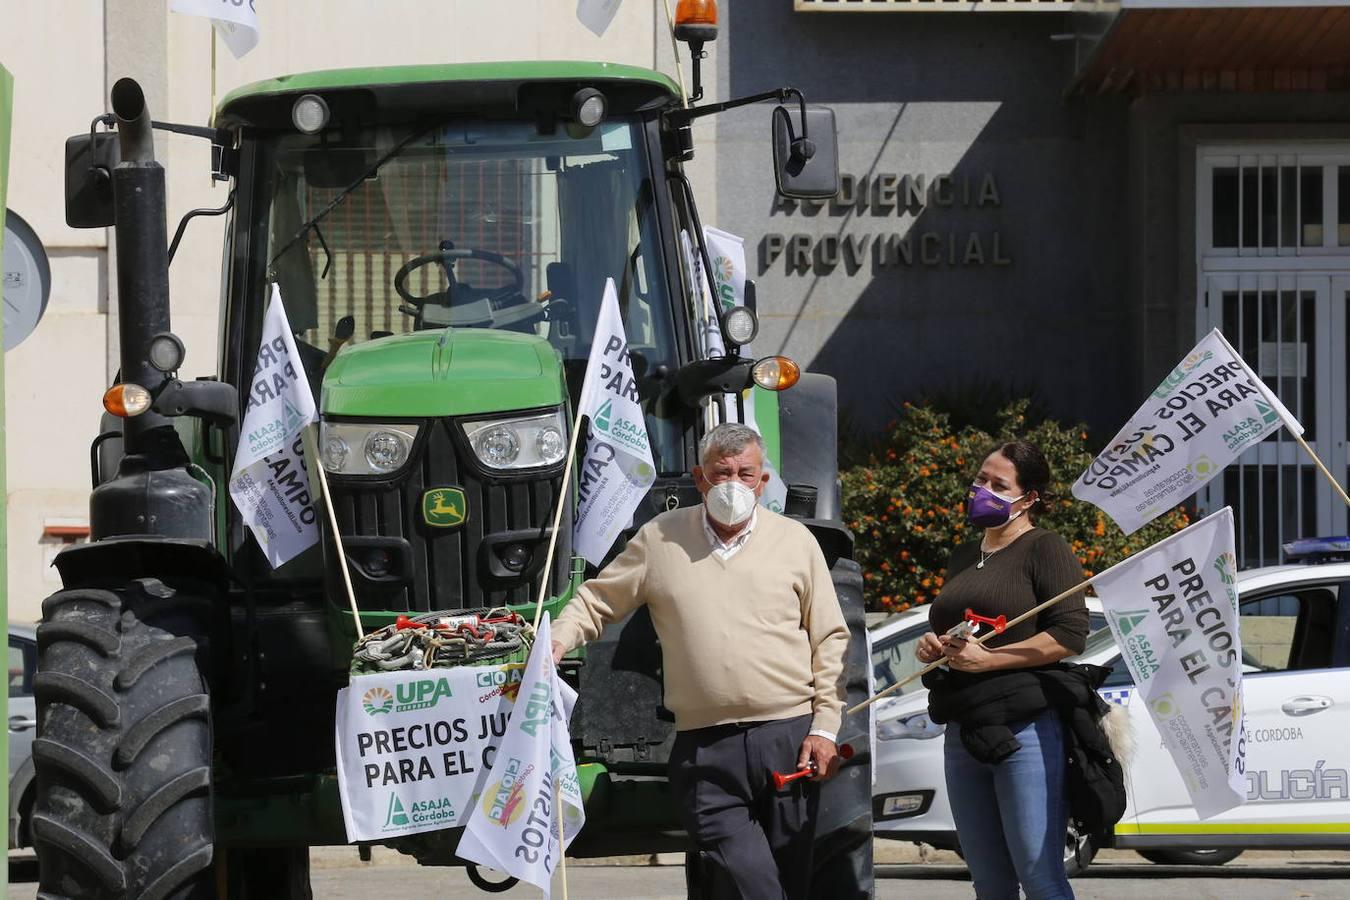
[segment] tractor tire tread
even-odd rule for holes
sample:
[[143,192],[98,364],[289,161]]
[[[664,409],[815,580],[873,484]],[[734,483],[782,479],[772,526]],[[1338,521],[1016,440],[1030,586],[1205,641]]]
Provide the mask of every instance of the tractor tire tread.
[[137,900],[164,900],[194,877],[211,866],[213,859],[213,847],[208,843],[189,853],[167,870],[144,889]]
[[32,752],[34,764],[59,769],[77,782],[81,789],[80,793],[93,800],[101,812],[109,812],[121,805],[123,795],[122,786],[115,776],[93,759],[78,750],[40,736],[33,741]]
[[113,728],[120,724],[120,709],[116,699],[100,687],[75,676],[59,672],[39,672],[32,679],[33,694],[39,703],[62,703],[78,709],[92,720],[102,729]]
[[195,654],[197,650],[197,642],[190,637],[178,637],[170,640],[155,641],[134,653],[118,674],[114,683],[115,688],[120,692],[130,691],[146,673],[159,664],[179,656]]
[[84,831],[39,813],[34,816],[33,827],[35,837],[58,848],[72,859],[78,861],[89,872],[95,876],[108,892],[124,893],[127,887],[125,874],[121,865],[98,839]]
[[118,769],[125,769],[133,765],[139,755],[155,736],[178,722],[191,718],[207,719],[210,707],[209,698],[204,695],[194,695],[175,700],[148,714],[126,731],[115,753],[114,764]]
[[60,641],[70,641],[82,644],[96,651],[104,658],[115,657],[120,649],[121,639],[117,633],[85,623],[74,621],[52,621],[38,627],[36,635],[39,650],[45,649]]
[[209,790],[210,782],[210,769],[205,766],[185,772],[159,787],[126,816],[122,829],[121,840],[126,847],[133,847],[138,845],[151,825],[167,811],[181,801],[194,794]]
[[53,620],[61,607],[78,602],[91,602],[100,604],[116,612],[120,612],[122,605],[122,601],[119,595],[112,591],[97,589],[77,589],[58,592],[50,596],[43,601],[41,607],[44,620]]

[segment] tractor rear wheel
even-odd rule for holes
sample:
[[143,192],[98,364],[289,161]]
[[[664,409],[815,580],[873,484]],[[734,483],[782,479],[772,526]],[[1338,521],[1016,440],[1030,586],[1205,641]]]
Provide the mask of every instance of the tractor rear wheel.
[[43,623],[38,630],[39,662],[34,684],[39,725],[33,749],[37,789],[31,829],[40,867],[39,897],[45,900],[208,900],[213,897],[212,868],[211,730],[208,692],[199,663],[200,598],[179,597],[175,590],[154,579],[143,579],[108,589],[75,589],[58,592],[43,602]]

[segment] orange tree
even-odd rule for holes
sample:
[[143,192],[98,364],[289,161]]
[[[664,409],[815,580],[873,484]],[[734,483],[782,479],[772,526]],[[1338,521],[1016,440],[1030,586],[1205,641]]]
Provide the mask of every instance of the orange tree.
[[1070,486],[1092,459],[1084,426],[1067,427],[1054,421],[1027,422],[1027,401],[1017,401],[1000,411],[993,435],[974,426],[952,427],[949,416],[928,406],[907,404],[884,441],[842,473],[844,518],[856,536],[856,556],[863,568],[868,609],[895,612],[931,601],[942,589],[948,556],[955,545],[979,538],[980,531],[964,519],[967,490],[984,456],[999,442],[1022,438],[1038,444],[1046,455],[1052,473],[1051,500],[1042,510],[1039,523],[1065,537],[1082,563],[1085,578],[1191,523],[1186,509],[1178,507],[1128,537],[1099,508],[1071,497]]

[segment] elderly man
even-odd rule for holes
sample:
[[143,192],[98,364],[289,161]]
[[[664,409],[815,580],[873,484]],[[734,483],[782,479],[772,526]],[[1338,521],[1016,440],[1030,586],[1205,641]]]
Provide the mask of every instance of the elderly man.
[[704,859],[702,896],[778,900],[808,897],[818,786],[801,779],[776,791],[770,772],[814,768],[813,782],[832,777],[838,766],[835,738],[840,723],[844,692],[842,675],[848,634],[826,563],[814,537],[799,523],[757,506],[769,478],[764,469],[764,443],[753,428],[727,423],[710,430],[703,440],[694,476],[704,504],[666,512],[645,525],[613,562],[579,589],[553,627],[555,660],[645,603],[649,608],[663,653],[665,705],[675,714],[677,733],[670,760],[670,777],[684,823]]

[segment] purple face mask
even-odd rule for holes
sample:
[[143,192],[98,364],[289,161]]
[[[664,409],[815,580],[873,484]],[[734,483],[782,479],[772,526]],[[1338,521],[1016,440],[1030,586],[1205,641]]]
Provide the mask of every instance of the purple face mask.
[[972,485],[969,492],[967,517],[971,524],[983,528],[996,528],[1007,524],[1013,517],[1011,512],[1013,505],[1026,496],[1007,498],[997,494],[982,486]]

